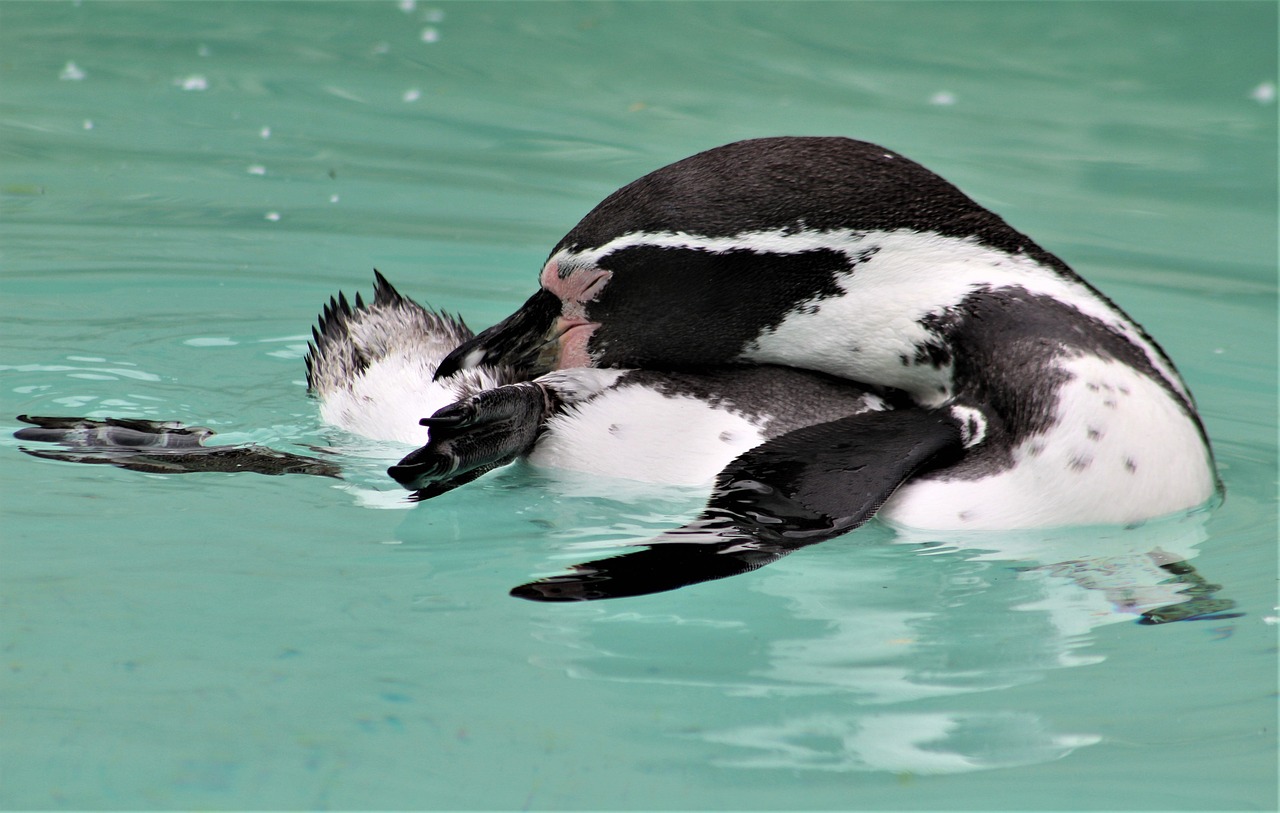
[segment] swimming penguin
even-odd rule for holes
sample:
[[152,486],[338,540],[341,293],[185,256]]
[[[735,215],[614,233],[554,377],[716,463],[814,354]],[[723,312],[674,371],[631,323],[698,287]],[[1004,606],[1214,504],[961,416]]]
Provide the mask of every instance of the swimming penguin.
[[[1191,395],[1168,357],[1140,326],[1063,262],[923,166],[878,145],[842,138],[767,138],[734,143],[692,156],[644,176],[607,197],[555,246],[540,273],[540,289],[512,315],[451,351],[435,374],[442,377],[482,365],[504,365],[529,378],[570,368],[625,368],[692,373],[726,365],[774,364],[817,371],[903,398],[902,407],[844,416],[769,439],[726,466],[703,515],[638,552],[577,567],[575,573],[517,588],[517,595],[546,600],[597,598],[658,590],[751,569],[801,546],[848,532],[876,514],[892,523],[923,528],[979,530],[1132,522],[1196,508],[1219,488],[1208,441]],[[473,409],[456,431],[485,432],[488,415]]]

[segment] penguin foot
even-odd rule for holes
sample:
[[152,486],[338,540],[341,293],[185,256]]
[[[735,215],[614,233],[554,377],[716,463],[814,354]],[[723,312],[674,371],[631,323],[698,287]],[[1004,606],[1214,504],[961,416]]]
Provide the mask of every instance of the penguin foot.
[[429,442],[388,469],[388,474],[403,486],[415,490],[415,499],[428,499],[471,481],[491,470],[511,462],[531,449],[541,432],[546,421],[560,406],[559,400],[550,389],[536,383],[521,383],[487,390],[443,408],[419,423],[430,428]]
[[204,472],[252,472],[269,475],[302,474],[339,478],[339,468],[325,461],[278,451],[254,444],[204,446],[204,441],[216,433],[206,427],[188,426],[176,421],[152,421],[136,419],[53,417],[19,415],[17,419],[32,426],[14,432],[16,439],[58,444],[61,448],[19,448],[25,453],[38,458],[90,464],[105,464],[146,473],[176,474]]
[[1244,616],[1243,612],[1230,612],[1238,606],[1234,600],[1215,596],[1223,586],[1209,582],[1188,562],[1180,560],[1159,565],[1173,576],[1165,582],[1188,585],[1182,593],[1185,597],[1182,601],[1152,609],[1142,613],[1137,623],[1144,625],[1154,625],[1181,621],[1222,620]]

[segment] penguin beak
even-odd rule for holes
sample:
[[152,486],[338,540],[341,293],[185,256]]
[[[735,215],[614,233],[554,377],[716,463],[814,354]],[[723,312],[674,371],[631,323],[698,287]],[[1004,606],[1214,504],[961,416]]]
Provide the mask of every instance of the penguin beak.
[[562,303],[555,295],[545,290],[539,290],[512,315],[455,348],[440,363],[433,377],[438,380],[463,370],[483,366],[508,366],[531,378],[547,373],[561,366],[565,338],[586,323],[582,320],[568,320],[561,318]]

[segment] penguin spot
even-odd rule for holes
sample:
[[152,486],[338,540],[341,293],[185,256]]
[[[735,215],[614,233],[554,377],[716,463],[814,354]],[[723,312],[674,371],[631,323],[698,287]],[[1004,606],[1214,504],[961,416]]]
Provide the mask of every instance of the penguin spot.
[[1027,445],[1026,452],[1028,457],[1037,457],[1045,451],[1045,444],[1038,442],[1034,442]]
[[1127,386],[1120,385],[1117,390],[1122,394],[1127,396],[1131,394],[1130,390]]
[[1073,456],[1068,463],[1070,469],[1075,472],[1081,472],[1087,469],[1093,461],[1091,457],[1087,456]]
[[1086,383],[1086,387],[1089,391],[1093,392],[1097,392],[1100,388],[1097,383],[1090,382]]
[[1108,398],[1103,401],[1104,406],[1110,409],[1115,409],[1117,406],[1117,401],[1113,398]]
[[1124,466],[1127,472],[1131,474],[1135,473],[1137,468],[1136,462],[1130,457],[1126,457],[1124,460]]
[[619,434],[621,430],[620,425],[616,423],[610,424],[607,430],[609,434],[615,436]]
[[968,522],[972,521],[973,517],[973,512],[968,510],[958,512],[957,519],[962,522]]
[[1102,432],[1094,427],[1088,427],[1086,433],[1089,440],[1097,442],[1102,436]]
[[910,365],[910,358],[906,354],[902,354],[899,356],[902,367],[906,367]]
[[726,430],[721,432],[718,437],[722,442],[727,443],[732,443],[734,439],[732,432]]

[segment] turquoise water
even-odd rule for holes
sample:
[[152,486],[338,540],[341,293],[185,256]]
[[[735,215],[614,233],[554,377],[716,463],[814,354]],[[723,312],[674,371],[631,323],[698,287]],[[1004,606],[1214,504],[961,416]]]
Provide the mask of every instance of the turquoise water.
[[[0,807],[16,808],[1276,809],[1276,6],[1271,3],[426,4],[2,3],[0,22]],[[701,505],[697,491],[642,492],[611,483],[609,500],[571,479],[516,466],[412,509],[381,470],[400,452],[326,431],[304,389],[302,358],[310,324],[331,293],[369,289],[375,266],[407,293],[490,325],[530,294],[548,248],[613,188],[674,159],[739,137],[838,133],[884,143],[940,172],[1071,263],[1158,336],[1198,396],[1228,492],[1224,505],[1187,521],[1047,534],[907,537],[875,524],[743,576],[640,599],[575,606],[531,604],[506,597],[509,587],[682,522]],[[306,452],[307,444],[342,445],[348,480],[228,475],[157,476],[23,456],[11,436],[18,413],[144,416],[214,426],[223,438]],[[1131,604],[1166,594],[1146,555],[1157,548],[1187,558],[1241,616],[1152,627],[1135,624]]]

